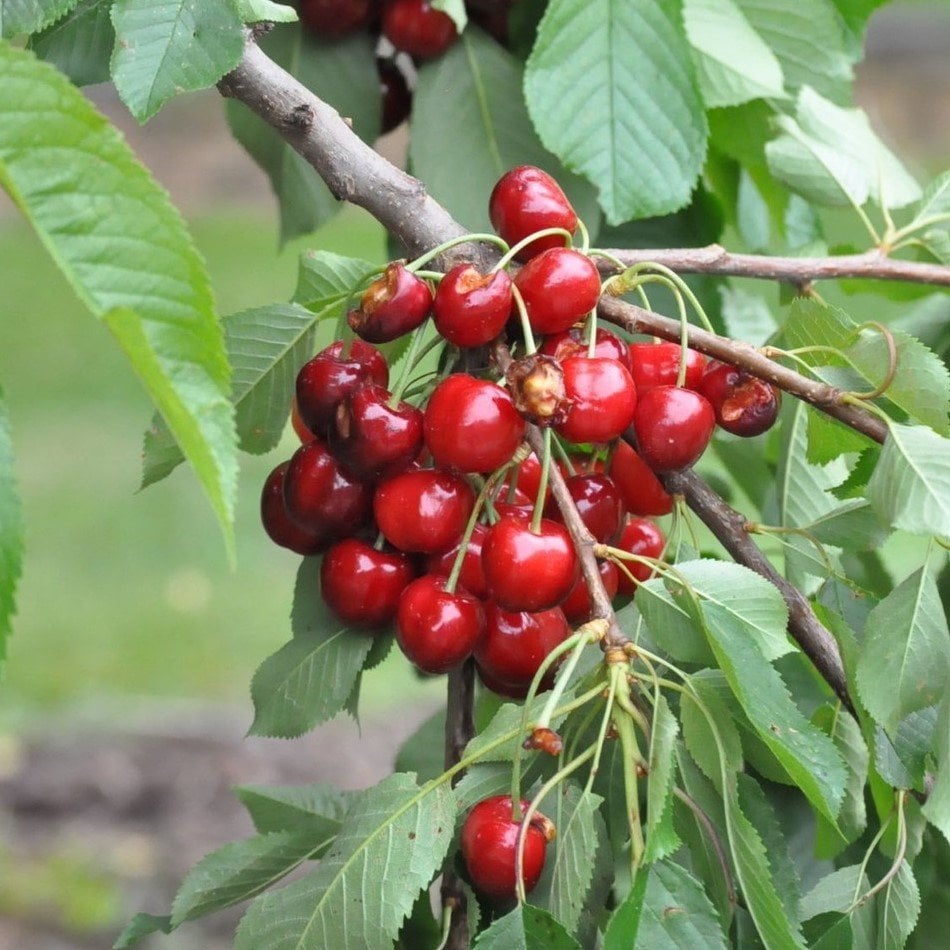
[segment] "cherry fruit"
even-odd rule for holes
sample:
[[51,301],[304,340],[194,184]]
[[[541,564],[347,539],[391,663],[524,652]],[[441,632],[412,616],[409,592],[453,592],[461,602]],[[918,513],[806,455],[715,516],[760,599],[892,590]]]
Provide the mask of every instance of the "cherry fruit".
[[[560,362],[572,356],[583,356],[588,354],[588,344],[585,340],[585,328],[576,326],[564,331],[547,336],[539,348],[541,353],[552,356]],[[597,328],[593,356],[616,359],[630,370],[630,352],[628,344],[611,332]]]
[[417,58],[424,59],[437,57],[452,45],[458,34],[453,20],[445,13],[436,9],[426,0],[388,0],[384,8],[382,18],[382,32],[397,49]]
[[504,269],[484,275],[472,265],[463,263],[448,271],[437,288],[433,303],[434,322],[440,334],[450,342],[460,347],[473,347],[485,345],[497,337],[504,329],[510,315],[512,303],[511,280]]
[[[485,525],[476,524],[466,547],[459,577],[460,586],[482,600],[489,595],[482,562],[482,547],[488,530]],[[427,569],[430,574],[448,577],[452,571],[459,548],[457,544],[451,548],[439,554],[430,555],[427,561]]]
[[360,307],[347,313],[347,321],[351,329],[361,338],[372,343],[389,342],[417,328],[428,317],[432,302],[432,293],[427,283],[406,268],[404,262],[390,262],[381,276],[370,283],[361,298]]
[[665,490],[653,471],[627,442],[621,441],[617,445],[612,458],[610,470],[611,477],[620,492],[624,506],[629,513],[641,516],[649,515],[656,516],[668,514],[672,509],[672,499]]
[[381,117],[380,134],[386,134],[400,125],[410,116],[412,97],[403,73],[391,60],[377,58],[376,62],[380,85],[381,107]]
[[638,451],[642,459],[657,473],[686,468],[696,462],[707,446],[715,425],[715,414],[711,405],[705,397],[694,391],[673,386],[659,386],[647,392],[639,401],[634,418],[634,430],[636,434]]
[[733,434],[744,437],[756,436],[768,430],[777,419],[781,401],[780,392],[776,387],[731,365],[711,360],[698,388],[711,404],[720,427]]
[[274,543],[302,555],[314,554],[326,547],[328,540],[323,532],[305,528],[297,524],[288,514],[284,500],[284,479],[290,462],[283,462],[272,470],[265,481],[262,491],[260,505],[261,520],[266,533]]
[[296,397],[294,395],[291,405],[291,425],[301,444],[312,441],[317,435],[308,428],[301,417]]
[[[600,473],[593,472],[575,475],[566,479],[566,484],[580,516],[585,525],[597,541],[605,543],[615,536],[620,528],[624,513],[624,508],[619,489],[610,477]],[[549,504],[546,510],[550,509],[550,518],[561,522],[562,516],[556,504]]]
[[600,276],[596,265],[591,258],[575,250],[563,247],[554,247],[533,256],[517,274],[513,282],[523,298],[532,330],[542,334],[552,334],[564,331],[583,318],[596,306],[600,296]]
[[[572,623],[582,623],[591,619],[592,601],[589,588],[583,575],[580,575],[570,593],[560,606],[568,621]],[[607,594],[611,600],[617,594],[619,582],[619,571],[615,564],[608,560],[599,560],[597,564],[599,573]]]
[[307,29],[319,36],[336,39],[367,26],[372,18],[376,5],[376,0],[301,0],[299,7],[300,20]]
[[[632,375],[640,397],[656,386],[673,386],[677,383],[680,361],[681,345],[670,342],[660,343],[636,343],[629,346]],[[689,389],[697,389],[706,367],[706,359],[704,355],[692,349],[687,349],[685,387]]]
[[562,365],[567,396],[573,402],[565,420],[557,429],[569,441],[577,443],[591,442],[600,443],[615,440],[630,425],[637,407],[637,393],[632,379],[626,367],[617,360],[598,357],[576,356],[565,359]]
[[[645,518],[633,517],[625,524],[617,541],[614,546],[624,551],[646,557],[658,558],[662,555],[665,545],[665,539],[657,524]],[[623,562],[627,570],[638,582],[645,582],[651,575],[652,571],[650,566],[641,562]],[[635,594],[636,586],[623,570],[619,570],[619,593],[630,595]]]

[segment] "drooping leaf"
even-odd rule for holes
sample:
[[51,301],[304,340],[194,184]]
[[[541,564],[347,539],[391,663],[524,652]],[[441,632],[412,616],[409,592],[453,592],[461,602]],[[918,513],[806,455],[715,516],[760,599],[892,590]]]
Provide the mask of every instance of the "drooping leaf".
[[15,609],[15,595],[22,568],[23,540],[23,521],[22,510],[14,473],[14,462],[9,419],[4,400],[2,388],[0,391],[0,671],[6,656],[6,643],[11,631],[11,622]]
[[[0,99],[0,180],[31,222],[79,297],[113,332],[198,475],[223,528],[230,550],[237,467],[233,412],[227,398],[230,374],[207,273],[181,220],[163,192],[136,161],[120,136],[60,73],[21,50],[2,45],[0,55],[5,92]],[[48,157],[52,150],[59,156],[52,173]]]
[[529,904],[522,904],[504,916],[499,918],[487,929],[480,934],[474,944],[476,950],[580,950],[580,945],[549,912]]
[[53,23],[75,6],[78,0],[0,0],[0,36],[7,37],[34,33]]
[[108,81],[109,75],[109,58],[115,42],[115,34],[111,19],[112,0],[81,0],[68,14],[39,33],[31,37],[29,47],[41,58],[54,65],[68,76],[78,86]]
[[123,930],[113,945],[113,950],[124,950],[135,945],[145,937],[157,933],[169,934],[173,929],[170,916],[145,913],[137,913]]
[[739,772],[743,766],[743,753],[740,736],[728,707],[713,682],[718,671],[702,670],[689,676],[688,685],[690,689],[682,694],[680,713],[685,744],[697,766],[722,794],[722,765],[729,772]]
[[552,0],[542,21],[525,73],[525,94],[529,113],[542,142],[570,168],[581,173],[598,188],[600,202],[609,223],[670,213],[687,204],[705,158],[707,126],[678,4],[658,4],[645,0]]
[[895,788],[912,788],[923,793],[926,772],[930,764],[935,737],[938,707],[929,706],[905,716],[888,735],[880,725],[876,727],[874,735],[875,766],[881,777]]
[[324,840],[336,832],[348,806],[348,794],[328,784],[315,783],[301,786],[273,786],[253,785],[237,786],[232,790],[248,811],[258,833],[309,831],[315,841]]
[[899,722],[910,713],[940,703],[950,679],[950,633],[933,575],[925,566],[908,577],[871,611],[866,625],[864,646],[857,665],[857,684],[862,702],[870,714],[889,731],[895,730]]
[[237,0],[237,6],[239,14],[243,22],[250,23],[265,21],[279,23],[295,22],[298,18],[297,11],[290,6],[268,0]]
[[661,693],[653,711],[647,791],[647,821],[644,829],[645,843],[644,862],[651,862],[659,860],[674,852],[680,843],[673,826],[672,813],[673,791],[676,773],[675,766],[675,747],[679,730],[678,723],[665,698]]
[[[803,920],[808,921],[823,915],[847,913],[852,907],[854,901],[869,890],[871,884],[861,865],[849,865],[833,871],[821,878],[803,898],[801,904],[801,915]],[[856,907],[848,916],[853,931],[855,947],[873,947],[876,933],[875,907],[872,901]]]
[[950,844],[950,694],[944,698],[939,709],[933,740],[933,749],[936,766],[936,777],[933,785],[922,808],[922,812],[929,822],[941,831]]
[[429,884],[438,871],[451,843],[456,819],[455,799],[445,784],[420,790],[411,775],[393,774],[373,788],[354,796],[336,841],[311,873],[289,885],[256,898],[241,921],[235,939],[236,950],[288,950],[295,947],[332,947],[341,950],[357,950],[391,945],[421,890]]
[[921,902],[919,888],[910,864],[905,860],[901,864],[897,872],[876,899],[878,935],[879,946],[889,948],[902,948],[916,925],[920,912]]

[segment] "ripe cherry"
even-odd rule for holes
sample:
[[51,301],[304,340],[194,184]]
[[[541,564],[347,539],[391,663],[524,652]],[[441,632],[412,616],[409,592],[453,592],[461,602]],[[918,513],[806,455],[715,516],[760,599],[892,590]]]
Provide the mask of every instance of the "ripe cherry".
[[[588,586],[584,576],[580,575],[570,593],[560,606],[568,621],[572,623],[582,623],[591,620],[592,602]],[[598,560],[597,566],[608,597],[612,599],[618,593],[619,571],[615,564],[608,560]]]
[[637,407],[637,392],[629,372],[619,361],[607,358],[578,356],[567,358],[562,365],[567,396],[573,402],[565,420],[556,430],[569,441],[577,443],[591,442],[598,443],[611,441],[619,437],[632,421]]
[[625,507],[629,513],[640,516],[651,515],[656,516],[668,514],[672,509],[672,501],[653,471],[627,442],[621,441],[617,445],[612,458],[610,470],[611,477],[619,490]]
[[302,555],[309,555],[324,549],[329,542],[324,533],[304,528],[291,519],[287,512],[284,500],[284,478],[290,462],[283,462],[272,470],[265,481],[262,491],[260,505],[261,520],[266,533],[274,543]]
[[[617,541],[613,546],[627,552],[651,558],[658,558],[662,555],[665,545],[665,538],[657,525],[648,519],[633,517],[625,524]],[[624,566],[637,581],[644,582],[652,575],[651,567],[641,562],[624,562]],[[623,570],[619,570],[619,590],[621,594],[631,595],[635,593],[636,586]]]
[[441,55],[457,39],[457,31],[453,20],[445,13],[436,9],[426,0],[388,0],[383,10],[382,23],[382,32],[397,49],[419,58],[432,58]]
[[[527,499],[532,502],[536,499],[540,484],[542,471],[541,462],[535,454],[531,453],[519,464],[516,484],[518,492],[523,492]],[[549,502],[551,498],[551,487],[549,482],[546,490],[545,503]],[[502,498],[507,497],[506,493],[502,493]]]
[[323,559],[320,572],[322,597],[332,611],[347,624],[372,630],[383,628],[394,619],[400,597],[415,575],[411,560],[405,553],[376,550],[373,546],[354,538],[348,538],[339,542],[329,549]]
[[296,397],[294,396],[291,403],[291,425],[301,444],[311,441],[318,436],[308,428],[301,417]]
[[509,515],[502,518],[489,529],[482,551],[483,564],[490,597],[503,608],[510,610],[540,611],[554,607],[566,597],[575,583],[578,571],[578,561],[571,537],[564,526],[551,520],[542,518],[538,532],[533,531],[529,519]]
[[299,11],[301,21],[307,29],[319,36],[335,39],[356,31],[369,24],[376,5],[376,0],[301,0]]
[[[588,354],[588,344],[585,340],[585,328],[574,326],[565,331],[547,336],[539,348],[541,353],[552,356],[560,362],[572,356],[582,356]],[[612,358],[617,360],[630,370],[630,352],[628,344],[611,332],[598,328],[596,334],[594,356]]]
[[469,656],[483,632],[485,620],[481,603],[475,596],[460,588],[451,593],[445,589],[446,577],[427,574],[412,582],[404,591],[399,601],[396,622],[396,639],[405,656],[422,671],[434,674],[444,673],[456,666]]
[[[481,600],[489,596],[482,561],[482,547],[488,530],[485,525],[476,524],[466,548],[459,578],[460,586]],[[431,574],[448,577],[452,570],[459,548],[458,544],[442,553],[430,555],[427,561],[427,570]]]
[[639,401],[634,418],[634,430],[636,434],[638,451],[642,459],[657,473],[685,468],[695,463],[704,451],[711,437],[715,424],[715,414],[708,400],[697,392],[673,386],[659,386],[647,392]]
[[485,345],[497,337],[504,329],[510,315],[512,303],[511,279],[504,270],[483,274],[472,265],[463,263],[448,271],[438,286],[433,303],[434,322],[440,334],[450,342],[460,347],[473,347]]
[[373,502],[373,508],[378,526],[388,541],[395,547],[405,552],[436,553],[446,550],[460,539],[474,505],[474,494],[469,484],[459,477],[444,471],[425,469],[417,469],[405,472],[381,483],[377,488]]
[[[512,246],[539,230],[555,227],[564,229],[573,235],[577,227],[577,216],[569,200],[553,177],[537,167],[525,165],[515,167],[501,177],[494,187],[489,200],[489,216],[493,227],[502,238]],[[565,239],[557,234],[534,240],[518,253],[518,260],[525,262],[546,249],[565,246]]]
[[708,366],[698,388],[713,406],[717,423],[728,432],[743,437],[751,437],[767,431],[775,423],[780,407],[780,391],[769,383],[728,364],[711,361]]
[[517,411],[508,392],[491,382],[460,373],[448,377],[437,386],[430,397],[424,416],[424,439],[436,465],[464,472],[491,472],[509,460],[523,438],[526,423]]
[[361,338],[372,343],[380,343],[392,341],[418,327],[428,317],[432,302],[432,294],[427,283],[406,268],[402,261],[388,263],[383,275],[371,282],[361,297],[360,307],[347,313],[347,321],[351,329]]
[[388,383],[389,375],[388,366],[380,350],[361,340],[335,341],[302,366],[296,378],[296,403],[302,423],[315,435],[325,437],[333,422],[337,406],[345,397],[359,388],[370,383],[385,387]]
[[[566,484],[582,520],[597,541],[605,543],[615,536],[620,528],[624,513],[624,509],[619,489],[610,477],[600,473],[593,472],[580,474],[566,478]],[[557,505],[553,503],[546,506],[546,511],[553,520],[562,521],[562,516]]]
[[[678,377],[681,348],[679,344],[668,342],[659,343],[636,343],[629,346],[632,375],[637,388],[638,395],[642,396],[649,390],[658,386],[675,386]],[[704,355],[692,349],[687,349],[685,387],[689,389],[697,389],[706,367],[706,359]]]
[[551,334],[564,331],[588,314],[596,306],[600,296],[600,275],[592,259],[577,251],[562,247],[554,247],[533,256],[517,274],[513,282],[523,298],[532,330],[542,334]]
[[[473,808],[463,823],[461,834],[461,851],[473,886],[487,897],[498,900],[510,900],[516,896],[518,842],[521,824],[513,819],[513,804],[510,796],[495,796],[481,801]],[[522,881],[525,892],[529,892],[536,886],[544,867],[547,843],[554,838],[553,824],[543,815],[535,813],[526,829],[522,857]],[[521,800],[522,815],[529,808],[529,801]]]
[[403,73],[391,60],[377,58],[376,62],[380,85],[381,107],[381,118],[380,133],[385,134],[400,126],[410,115],[412,96]]

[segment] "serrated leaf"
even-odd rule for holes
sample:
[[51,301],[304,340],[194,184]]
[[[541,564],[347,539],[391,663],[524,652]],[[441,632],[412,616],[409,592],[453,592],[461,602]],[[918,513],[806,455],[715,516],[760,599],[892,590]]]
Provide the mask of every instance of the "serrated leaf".
[[239,925],[235,942],[236,950],[287,950],[291,948],[318,947],[352,950],[391,946],[418,893],[436,876],[452,840],[457,815],[452,791],[443,785],[419,789],[412,776],[395,773],[370,790],[355,795],[336,840],[314,871],[288,886],[255,899]]
[[719,671],[703,670],[691,675],[687,682],[689,689],[682,694],[680,713],[685,744],[697,766],[722,795],[721,767],[731,773],[740,771],[743,766],[743,752],[740,736],[731,713],[712,680]]
[[862,452],[875,445],[868,437],[845,425],[817,409],[811,409],[808,413],[807,440],[806,458],[809,463],[815,465],[825,465],[846,454]]
[[6,643],[11,631],[11,621],[15,611],[15,593],[22,569],[23,539],[24,530],[22,509],[14,473],[14,460],[9,419],[5,404],[2,387],[0,390],[0,671],[6,656]]
[[479,950],[580,950],[580,945],[551,914],[540,908],[530,905],[520,905],[508,914],[498,919],[476,939],[474,946]]
[[[875,731],[876,757],[876,766],[879,762],[881,744],[877,741],[883,738],[889,751],[898,761],[898,768],[906,775],[906,780],[901,784],[892,783],[895,787],[912,788],[923,793],[925,786],[925,778],[927,769],[930,764],[935,735],[938,707],[931,706],[911,713],[901,720],[891,734],[882,736],[883,730],[878,726]],[[882,777],[888,778],[881,771]]]
[[675,851],[680,843],[673,826],[672,815],[673,791],[676,773],[674,758],[679,725],[662,693],[654,707],[651,728],[647,790],[647,820],[644,832],[646,846],[643,860],[648,863],[662,859]]
[[124,950],[135,945],[138,941],[147,936],[157,933],[169,934],[173,929],[170,916],[163,916],[146,913],[137,913],[123,930],[113,945],[113,950]]
[[352,292],[358,291],[363,282],[381,271],[381,267],[363,259],[347,257],[323,250],[307,250],[301,255],[297,286],[294,295],[294,301],[310,310],[321,320],[333,319],[340,316],[347,297]]
[[950,673],[950,634],[933,574],[925,566],[908,577],[871,611],[866,624],[864,645],[858,661],[856,679],[862,702],[872,717],[892,732],[907,714],[939,703],[946,690]]
[[209,88],[238,64],[244,51],[245,41],[243,23],[232,0],[203,0],[198,4],[184,0],[115,0],[111,11],[116,38],[111,67],[113,82],[121,99],[139,121],[144,122],[159,111],[166,102],[182,92]]
[[945,171],[930,182],[925,188],[913,217],[903,230],[922,230],[931,226],[939,224],[945,229],[950,228],[950,171]]
[[77,0],[0,0],[0,36],[9,37],[37,32],[54,22],[76,5]]
[[233,790],[236,796],[247,809],[257,831],[262,834],[273,832],[313,830],[314,840],[320,840],[336,833],[348,806],[348,794],[328,784],[313,783],[300,786],[274,786],[252,785],[237,786]]
[[252,23],[264,21],[278,23],[294,22],[298,20],[297,12],[290,6],[268,0],[237,0],[237,6],[239,14],[243,22]]
[[806,921],[820,915],[833,912],[844,913],[851,907],[855,899],[869,889],[869,882],[866,874],[860,865],[850,865],[833,871],[822,877],[802,899],[800,906],[801,918]]
[[109,77],[109,60],[115,41],[115,34],[111,19],[112,0],[81,0],[68,14],[31,38],[28,46],[42,59],[53,64],[68,76],[73,83],[80,86],[108,81]]
[[866,493],[866,489],[875,468],[880,455],[880,450],[879,446],[874,446],[861,453],[846,480],[839,485],[831,489],[830,493],[840,500],[846,500],[854,498],[863,498]]
[[659,4],[645,0],[552,0],[540,25],[536,41],[526,67],[524,88],[529,113],[542,142],[573,170],[580,172],[599,189],[599,202],[610,224],[672,212],[687,204],[703,164],[708,130],[678,4]]
[[[0,45],[0,69],[4,76],[4,96],[0,98],[0,180],[29,219],[81,300],[110,327],[197,473],[222,526],[229,552],[233,544],[233,514],[237,471],[233,413],[227,398],[230,374],[207,274],[181,219],[166,195],[136,160],[120,136],[58,71],[35,60],[31,53]],[[53,150],[59,157],[51,174],[49,157]]]
[[[524,714],[524,706],[512,703],[503,703],[495,713],[488,725],[471,740],[466,747],[465,758],[477,758],[483,761],[510,761],[514,754],[518,739],[510,738],[510,734],[519,732]],[[528,705],[525,722],[530,724],[537,719],[546,703],[547,698],[543,692],[536,695],[533,701]],[[556,730],[566,717],[562,715],[553,717],[550,722],[550,727]],[[573,690],[570,686],[563,692],[562,701],[569,701],[573,694]]]
[[939,830],[950,844],[950,695],[946,695],[940,706],[933,738],[933,753],[936,766],[936,777],[926,801],[922,807],[922,811],[927,820]]
[[910,864],[905,860],[901,864],[897,872],[876,899],[878,930],[878,946],[885,950],[903,947],[917,923],[921,904],[919,889]]
[[463,0],[431,0],[431,7],[447,14],[454,22],[457,32],[461,34],[467,25],[468,19],[466,9]]
[[852,499],[834,508],[804,528],[822,543],[856,551],[875,549],[883,542],[888,533],[877,514],[866,500]]

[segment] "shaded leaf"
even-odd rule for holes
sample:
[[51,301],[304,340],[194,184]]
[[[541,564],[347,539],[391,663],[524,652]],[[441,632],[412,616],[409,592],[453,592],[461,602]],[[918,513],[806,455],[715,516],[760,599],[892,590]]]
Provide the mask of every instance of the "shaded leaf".
[[878,925],[878,946],[886,949],[903,947],[916,925],[921,905],[919,888],[910,865],[907,861],[903,861],[896,875],[890,880],[885,888],[875,899]]
[[61,17],[77,4],[77,0],[0,0],[0,36],[10,37],[22,34],[30,34],[41,30]]
[[644,861],[648,863],[659,860],[674,852],[680,843],[673,826],[672,810],[673,792],[676,773],[674,758],[679,725],[662,693],[654,706],[651,728],[649,771],[647,786],[647,821],[644,829],[645,843]]
[[691,675],[688,680],[689,691],[682,693],[680,713],[685,744],[696,764],[722,795],[721,765],[730,773],[739,772],[743,766],[743,752],[740,737],[731,713],[716,687],[715,680],[719,673],[712,670],[704,670]]
[[109,60],[115,41],[115,33],[111,18],[112,0],[81,0],[66,16],[32,37],[28,46],[41,58],[51,63],[67,75],[72,82],[79,86],[108,81],[109,77]]
[[16,608],[15,593],[22,569],[24,530],[22,510],[14,472],[14,460],[9,419],[2,390],[0,388],[0,671],[6,656],[6,643],[11,631],[11,621]]
[[807,462],[817,465],[824,465],[846,454],[865,451],[875,445],[869,438],[816,409],[811,409],[808,414],[807,445]]
[[934,758],[936,762],[936,777],[926,801],[922,807],[923,814],[930,823],[940,830],[950,844],[950,695],[946,695],[939,708],[933,740]]
[[723,286],[720,291],[722,298],[722,312],[728,333],[731,337],[758,346],[764,344],[777,328],[775,318],[768,306],[761,296],[737,287]]
[[315,783],[301,786],[275,786],[251,785],[237,786],[232,790],[248,811],[257,831],[262,834],[273,832],[312,830],[314,840],[321,840],[335,834],[348,806],[348,794],[328,784]]
[[868,502],[861,499],[852,499],[839,506],[832,509],[805,527],[813,536],[823,543],[841,547],[848,550],[874,550],[886,539],[888,531]]
[[506,915],[499,918],[487,929],[479,935],[474,945],[479,950],[580,950],[580,945],[551,914],[540,908],[529,905],[520,905]]
[[943,229],[950,229],[950,171],[945,171],[934,179],[926,186],[916,209],[914,216],[906,226],[905,230],[917,230],[940,224]]

